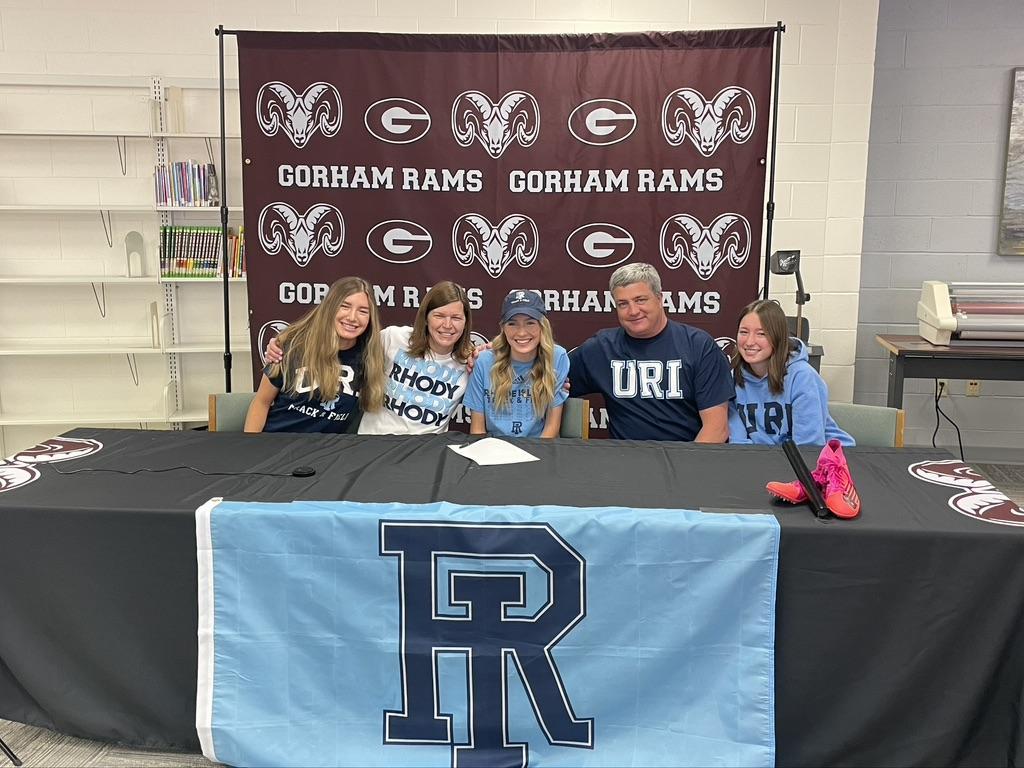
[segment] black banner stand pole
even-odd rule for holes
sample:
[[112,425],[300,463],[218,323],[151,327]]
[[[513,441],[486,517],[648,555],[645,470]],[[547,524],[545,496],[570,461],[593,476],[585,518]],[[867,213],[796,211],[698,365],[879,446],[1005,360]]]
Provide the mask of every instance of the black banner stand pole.
[[221,254],[223,281],[224,368],[225,374],[225,392],[229,394],[232,390],[232,369],[229,278],[230,266],[228,262],[228,216],[226,158],[226,132],[224,66],[224,26],[219,24],[214,33],[218,37],[219,57],[220,143],[220,209],[222,250]]
[[768,201],[766,205],[766,217],[765,246],[763,256],[763,279],[762,298],[767,299],[769,295],[769,281],[770,271],[768,261],[772,252],[772,234],[775,205],[774,199],[777,139],[777,126],[779,103],[779,91],[782,35],[785,31],[786,27],[781,21],[777,21],[775,32],[775,59],[773,73],[773,90],[771,139],[770,143],[771,157],[769,169]]
[[20,768],[23,764],[16,755],[3,740],[0,736],[0,751],[2,751],[16,768]]
[[785,439],[782,444],[784,452],[797,478],[803,486],[808,497],[808,502],[815,515],[819,520],[828,518],[830,514],[820,490],[813,478],[810,470],[792,439]]

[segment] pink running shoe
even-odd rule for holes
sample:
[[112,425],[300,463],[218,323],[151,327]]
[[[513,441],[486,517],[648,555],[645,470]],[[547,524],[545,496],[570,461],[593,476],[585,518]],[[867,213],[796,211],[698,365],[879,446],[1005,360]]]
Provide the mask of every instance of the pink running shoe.
[[772,481],[766,484],[766,490],[772,495],[784,501],[794,504],[798,504],[808,500],[808,496],[801,482],[797,480],[787,483],[776,481]]
[[[806,502],[809,498],[805,488],[798,479],[788,483],[773,481],[766,484],[766,490],[772,495],[784,501],[794,504]],[[811,473],[812,477],[824,496],[826,480],[826,475],[821,470],[822,456],[826,455],[823,448],[816,467]]]
[[852,480],[841,444],[838,439],[831,439],[822,450],[813,477],[822,487],[822,492],[828,509],[838,517],[846,519],[857,517],[861,508],[861,502]]

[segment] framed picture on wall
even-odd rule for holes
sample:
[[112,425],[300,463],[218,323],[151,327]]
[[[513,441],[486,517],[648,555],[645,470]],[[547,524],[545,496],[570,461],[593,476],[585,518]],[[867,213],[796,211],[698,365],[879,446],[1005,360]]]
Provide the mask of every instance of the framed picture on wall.
[[1016,68],[1014,72],[1010,122],[1008,140],[1003,200],[999,230],[998,251],[999,255],[1024,255],[1024,68]]

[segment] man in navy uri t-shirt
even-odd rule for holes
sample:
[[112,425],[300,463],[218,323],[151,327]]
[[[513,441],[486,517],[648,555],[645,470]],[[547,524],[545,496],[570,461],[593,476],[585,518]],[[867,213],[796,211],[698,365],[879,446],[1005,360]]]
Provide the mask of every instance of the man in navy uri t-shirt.
[[728,361],[709,333],[668,319],[662,303],[661,278],[652,265],[632,262],[614,271],[609,286],[616,303],[620,328],[601,330],[570,353],[570,396],[603,395],[610,417],[610,435],[616,439],[668,440],[724,443],[728,437],[728,405],[735,392]]

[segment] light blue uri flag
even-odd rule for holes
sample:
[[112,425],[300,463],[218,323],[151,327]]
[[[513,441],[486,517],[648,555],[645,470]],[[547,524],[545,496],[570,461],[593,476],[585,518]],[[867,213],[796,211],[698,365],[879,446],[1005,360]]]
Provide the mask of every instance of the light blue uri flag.
[[197,727],[205,755],[211,760],[246,766],[768,766],[774,763],[774,621],[779,528],[773,516],[653,509],[319,503],[263,504],[210,501],[197,512],[200,605]]

